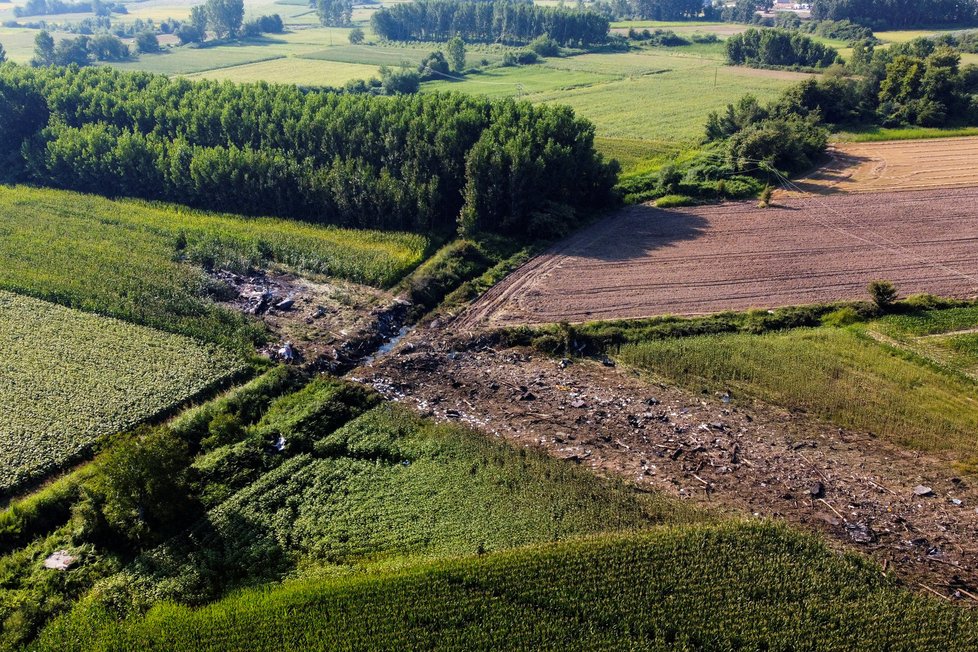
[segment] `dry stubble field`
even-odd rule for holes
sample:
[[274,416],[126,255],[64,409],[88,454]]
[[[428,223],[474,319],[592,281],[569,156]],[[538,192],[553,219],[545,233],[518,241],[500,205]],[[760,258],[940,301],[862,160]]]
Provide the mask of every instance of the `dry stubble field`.
[[834,145],[828,150],[832,160],[796,185],[807,192],[875,192],[940,188],[978,187],[978,138],[964,137],[839,144]]

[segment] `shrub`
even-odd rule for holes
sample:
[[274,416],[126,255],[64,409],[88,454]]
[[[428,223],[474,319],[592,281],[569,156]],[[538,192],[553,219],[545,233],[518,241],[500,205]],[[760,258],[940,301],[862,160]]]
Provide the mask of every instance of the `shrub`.
[[156,53],[160,51],[160,46],[156,35],[152,32],[147,31],[139,34],[134,41],[138,52],[143,54]]
[[890,281],[882,280],[873,280],[868,287],[868,291],[874,303],[880,310],[884,311],[891,307],[897,296],[897,289]]
[[825,315],[822,319],[822,323],[827,326],[836,327],[842,327],[851,325],[862,320],[859,314],[852,306],[846,306]]
[[529,45],[529,49],[542,57],[555,57],[560,55],[560,47],[558,43],[547,35],[541,35],[532,41]]
[[695,202],[690,196],[672,194],[661,197],[655,201],[655,206],[659,208],[667,208],[687,206],[694,204]]
[[355,45],[363,43],[365,39],[365,34],[363,29],[357,27],[352,29],[349,33],[348,38],[350,43]]

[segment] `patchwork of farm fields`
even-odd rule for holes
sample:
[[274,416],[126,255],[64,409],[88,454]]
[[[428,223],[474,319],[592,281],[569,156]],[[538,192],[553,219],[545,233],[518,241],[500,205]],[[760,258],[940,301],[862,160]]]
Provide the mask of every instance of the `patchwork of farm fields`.
[[978,186],[978,167],[974,163],[978,158],[978,137],[959,137],[880,142],[842,143],[829,147],[830,162],[796,184],[804,192],[873,192]]
[[633,206],[577,234],[526,264],[479,300],[461,317],[460,326],[533,324],[666,315],[687,315],[847,300],[862,298],[871,279],[891,279],[904,294],[923,292],[967,298],[978,295],[978,214],[974,209],[978,188],[881,194],[835,195],[817,198],[792,198],[764,210],[748,202],[672,210]]
[[29,298],[0,290],[0,390],[4,405],[0,413],[0,492],[56,469],[94,444],[100,437],[126,429],[163,412],[244,371],[243,360],[212,345]]

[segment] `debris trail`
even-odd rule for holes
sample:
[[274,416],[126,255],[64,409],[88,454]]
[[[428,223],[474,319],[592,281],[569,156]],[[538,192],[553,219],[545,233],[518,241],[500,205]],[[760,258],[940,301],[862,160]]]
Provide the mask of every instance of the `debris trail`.
[[748,514],[783,519],[827,534],[840,544],[867,552],[900,574],[964,599],[978,591],[978,549],[972,543],[978,533],[978,490],[953,474],[948,460],[900,449],[864,433],[851,432],[727,393],[709,396],[643,380],[630,371],[589,361],[554,360],[527,349],[493,349],[487,340],[464,343],[439,340],[439,333],[422,328],[384,358],[352,372],[353,378],[376,388],[389,399],[403,403],[435,419],[462,423],[519,445],[539,447],[559,457],[687,499]]

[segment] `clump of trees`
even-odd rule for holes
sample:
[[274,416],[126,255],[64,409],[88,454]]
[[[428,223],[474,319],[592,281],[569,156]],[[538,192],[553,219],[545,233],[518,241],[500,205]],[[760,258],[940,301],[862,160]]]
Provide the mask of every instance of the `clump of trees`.
[[0,98],[4,103],[0,135],[14,175],[25,181],[82,191],[178,202],[208,209],[299,218],[324,224],[421,232],[488,231],[520,237],[547,234],[578,214],[609,202],[617,168],[604,162],[593,147],[594,127],[566,108],[452,95],[396,95],[391,97],[304,91],[293,86],[220,84],[98,68],[30,68],[5,65],[0,71]]
[[62,0],[28,0],[24,5],[14,8],[14,15],[18,17],[37,16],[70,13],[82,13],[93,12],[97,16],[107,16],[111,13],[128,13],[127,9],[122,3],[106,2],[99,0],[80,0],[76,2],[66,2]]
[[799,32],[777,29],[764,29],[750,28],[744,32],[730,37],[726,42],[726,52],[729,63],[737,65],[814,68],[824,68],[836,62],[838,58],[838,52],[833,48],[826,46]]
[[704,2],[700,0],[610,0],[612,1],[598,3],[597,8],[618,20],[630,19],[637,20],[675,21],[688,20],[713,20],[718,18],[719,10],[710,2]]
[[314,3],[321,23],[325,26],[333,26],[342,27],[350,25],[352,20],[353,5],[352,0],[318,0]]
[[876,29],[896,29],[916,26],[945,25],[970,25],[978,23],[978,0],[813,0],[811,12],[812,18],[816,20],[847,20]]
[[485,2],[469,2],[462,0],[416,0],[415,2],[399,4],[375,12],[371,19],[372,28],[383,39],[398,41],[421,40],[445,41],[457,35],[468,42],[497,42],[511,44],[526,44],[540,36],[547,35],[561,46],[586,46],[604,42],[608,36],[609,22],[606,17],[590,11],[572,11],[497,0]]
[[[122,61],[131,58],[130,48],[115,35],[104,33],[93,36],[82,35],[76,38],[66,38],[58,42],[47,32],[42,30],[35,38],[35,54],[31,62],[32,66],[64,66],[71,65],[84,66],[96,61],[103,62]],[[139,53],[155,53],[160,51],[159,42],[155,32],[145,31],[136,35],[134,43],[135,51]]]

